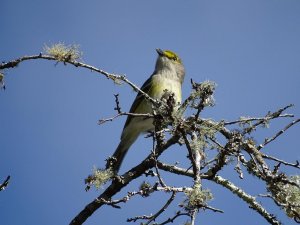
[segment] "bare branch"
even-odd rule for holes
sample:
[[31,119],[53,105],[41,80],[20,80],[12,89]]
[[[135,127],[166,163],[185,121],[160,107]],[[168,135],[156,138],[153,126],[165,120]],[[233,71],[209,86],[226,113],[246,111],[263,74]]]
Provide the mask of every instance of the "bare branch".
[[204,208],[211,210],[215,212],[224,213],[224,211],[210,206],[204,206]]
[[[106,72],[106,71],[102,70],[90,65],[80,62],[76,61],[72,61],[69,59],[64,59],[66,60],[62,62],[65,64],[70,64],[76,66],[74,67],[79,67],[88,69],[95,72],[99,73],[103,75],[107,78],[112,80],[115,82],[122,81],[126,83],[133,88],[133,90],[139,93],[142,93],[145,98],[154,104],[157,104],[158,101],[152,98],[151,97],[132,82],[126,78],[126,76]],[[57,58],[53,56],[40,53],[39,55],[24,56],[11,61],[5,63],[5,62],[0,64],[0,70],[11,68],[13,68],[17,66],[22,62],[30,60],[41,59],[55,61],[60,62]]]
[[282,108],[281,108],[275,112],[271,113],[272,112],[268,112],[267,115],[266,115],[264,120],[261,120],[256,123],[250,127],[249,126],[246,130],[245,128],[244,131],[242,134],[244,135],[251,132],[252,131],[258,126],[267,122],[272,119],[280,117],[281,113],[288,109],[289,108],[294,106],[295,105],[291,104],[287,106],[286,106]]
[[[224,125],[233,125],[239,123],[246,123],[256,121],[260,121],[269,120],[273,118],[266,116],[268,117],[259,117],[255,118],[257,117],[247,118],[242,118],[238,120],[228,122],[224,122]],[[277,117],[281,118],[294,117],[294,115],[292,114],[282,114]]]
[[121,112],[112,117],[104,119],[100,119],[98,122],[99,125],[101,125],[107,122],[110,122],[117,118],[121,116],[126,116],[141,117],[150,118],[154,118],[154,115],[153,115],[149,113],[145,114],[135,113]]
[[156,225],[164,225],[169,223],[173,223],[175,220],[177,218],[181,216],[190,216],[190,214],[185,212],[186,213],[180,212],[182,211],[177,211],[175,215],[171,218],[169,218],[165,221],[159,224]]
[[264,143],[259,145],[258,148],[258,150],[262,149],[264,147],[268,144],[273,141],[277,138],[287,130],[291,127],[299,122],[300,122],[300,119],[298,119],[293,121],[285,127],[274,135],[273,137],[266,139]]
[[263,153],[262,152],[262,157],[268,159],[278,162],[285,165],[294,167],[300,169],[299,163],[300,164],[298,160],[296,160],[296,163],[290,163],[285,161],[272,156],[267,155]]
[[163,179],[162,178],[159,171],[157,164],[157,157],[155,160],[155,168],[157,176],[158,179],[160,184],[162,187],[166,187],[167,186]]
[[114,109],[119,113],[121,113],[121,109],[119,99],[119,94],[115,94],[114,97],[115,95],[115,99],[116,107]]
[[165,211],[169,206],[175,198],[176,194],[176,192],[173,192],[171,196],[166,203],[157,213],[152,216],[151,217],[147,223],[145,223],[145,225],[149,225],[152,221],[156,221],[154,220]]
[[143,191],[141,189],[140,191],[128,192],[128,194],[122,198],[117,200],[107,200],[103,198],[98,199],[96,200],[100,203],[103,203],[107,205],[111,205],[111,206],[116,208],[120,208],[122,207],[116,205],[120,203],[125,203],[130,200],[133,196],[137,195],[141,195],[141,196],[143,195]]
[[182,175],[186,176],[193,177],[193,175],[194,175],[192,170],[186,170],[188,169],[178,167],[174,165],[171,165],[157,161],[157,165],[159,169],[173,173],[178,175]]
[[193,149],[192,148],[190,144],[188,138],[187,140],[187,135],[183,129],[181,129],[182,136],[184,140],[189,153],[189,157],[193,167],[194,177],[195,183],[201,184],[200,183],[200,167],[196,161],[195,153],[197,153],[197,150]]
[[171,196],[164,206],[154,215],[153,215],[151,219],[146,223],[147,225],[151,223],[150,222],[155,220],[160,214],[164,212],[175,198],[176,194],[176,192],[173,192]]

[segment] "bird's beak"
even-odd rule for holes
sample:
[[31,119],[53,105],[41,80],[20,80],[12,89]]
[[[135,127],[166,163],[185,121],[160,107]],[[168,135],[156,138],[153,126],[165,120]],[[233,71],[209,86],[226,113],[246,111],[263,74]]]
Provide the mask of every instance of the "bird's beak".
[[159,56],[164,56],[164,54],[163,50],[162,50],[158,48],[156,50]]

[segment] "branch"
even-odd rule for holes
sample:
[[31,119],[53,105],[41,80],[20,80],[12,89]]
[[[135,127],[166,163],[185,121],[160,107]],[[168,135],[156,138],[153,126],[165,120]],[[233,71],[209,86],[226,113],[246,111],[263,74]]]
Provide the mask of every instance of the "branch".
[[195,225],[196,216],[198,211],[197,209],[193,209],[191,213],[190,212],[191,221],[191,225]]
[[[137,86],[126,78],[126,76],[106,72],[106,71],[102,70],[90,65],[80,62],[66,58],[63,62],[65,64],[69,64],[73,65],[77,67],[85,68],[103,75],[107,78],[112,80],[115,82],[122,81],[126,83],[134,89],[134,91],[139,92],[137,93],[142,93],[145,98],[150,101],[154,104],[157,104],[157,100],[151,98],[148,94],[143,91]],[[0,64],[0,70],[11,68],[13,68],[17,66],[22,62],[30,60],[40,59],[56,61],[59,62],[57,58],[53,56],[40,53],[39,55],[24,56],[8,62],[6,64],[5,62]]]
[[238,152],[239,148],[241,144],[240,142],[242,138],[238,132],[232,132],[226,131],[226,135],[228,138],[229,136],[228,141],[224,147],[218,143],[214,141],[212,142],[215,143],[220,149],[220,151],[215,158],[216,163],[205,173],[206,178],[209,179],[215,176],[226,164],[226,162],[227,156],[231,155],[234,153]]
[[286,106],[282,108],[281,108],[275,112],[272,113],[270,112],[269,111],[265,117],[265,119],[259,121],[250,127],[246,128],[242,134],[244,135],[251,132],[253,130],[258,126],[267,122],[272,119],[280,117],[282,112],[283,112],[289,108],[294,106],[295,105],[291,104],[287,106]]
[[149,222],[155,221],[156,218],[166,210],[175,198],[176,194],[176,192],[173,192],[171,196],[166,203],[157,213],[153,215],[150,219],[145,225],[149,225],[151,223]]
[[133,196],[137,195],[141,195],[142,197],[143,193],[143,190],[139,190],[141,191],[129,192],[128,193],[128,194],[122,198],[117,200],[108,200],[101,198],[102,199],[98,199],[98,201],[103,203],[107,205],[109,205],[115,208],[120,208],[122,207],[116,205],[120,203],[125,203],[130,200]]
[[[263,121],[268,120],[273,118],[266,116],[268,117],[259,117],[255,118],[257,117],[249,118],[242,118],[238,120],[226,122],[224,122],[225,127],[227,125],[233,125],[239,123],[244,123],[256,121]],[[294,117],[294,115],[292,114],[283,114],[278,116],[280,118]]]
[[167,220],[162,223],[156,225],[164,225],[169,223],[173,223],[176,218],[182,216],[190,216],[190,214],[188,213],[184,213],[180,211],[177,211],[175,215],[176,216],[171,217],[173,218],[168,218]]
[[127,222],[135,222],[140,219],[144,220],[148,220],[146,224],[145,222],[145,225],[148,225],[153,221],[166,210],[175,198],[176,194],[176,193],[177,192],[173,191],[171,196],[162,208],[156,213],[154,215],[148,216],[147,215],[139,216],[132,218],[127,219]]
[[185,168],[181,168],[174,165],[170,165],[165,163],[160,162],[162,161],[157,161],[157,165],[159,169],[169,172],[174,173],[172,174],[182,175],[186,176],[193,177],[193,175],[194,175],[192,170],[186,170]]
[[[294,218],[294,220],[298,223],[300,223],[300,215],[296,208],[300,209],[300,204],[295,204],[297,205],[292,204],[279,202],[275,197],[270,194],[261,194],[258,196],[262,197],[266,197],[272,199],[277,206],[279,206],[285,210],[286,214],[290,217]],[[294,214],[292,217],[291,212]],[[292,211],[290,212],[288,211]]]
[[149,113],[144,114],[140,113],[133,113],[121,112],[119,113],[114,116],[109,118],[101,119],[98,121],[98,124],[101,125],[107,122],[110,122],[117,118],[121,116],[128,116],[139,117],[150,118],[154,118],[154,115],[153,115]]
[[266,139],[264,143],[259,145],[258,148],[258,150],[262,149],[264,147],[268,144],[273,141],[287,130],[291,127],[299,122],[300,122],[300,119],[298,119],[293,121],[285,127],[274,135],[273,137]]
[[299,163],[300,164],[298,160],[296,160],[296,163],[290,163],[285,161],[272,156],[267,155],[263,153],[262,152],[262,157],[268,159],[278,162],[285,165],[294,167],[300,169]]
[[186,146],[188,150],[190,161],[191,161],[194,174],[194,179],[195,183],[196,183],[200,184],[200,166],[198,162],[196,162],[196,153],[200,154],[199,153],[196,149],[192,149],[191,145],[190,144],[188,138],[187,140],[187,135],[185,131],[182,129],[180,130]]
[[[99,208],[105,203],[98,201],[101,199],[108,200],[126,186],[132,181],[137,178],[144,174],[145,171],[155,166],[155,159],[154,161],[152,152],[148,157],[139,164],[121,176],[116,177],[112,182],[110,186],[97,198],[87,205],[70,223],[70,225],[79,225],[83,223]],[[162,145],[157,146],[156,152],[157,156],[161,155],[164,151],[177,142],[180,136],[172,136],[167,142]]]
[[282,223],[278,221],[275,216],[266,211],[266,209],[256,201],[254,197],[250,195],[245,192],[240,188],[236,186],[231,182],[219,176],[215,176],[212,180],[218,184],[219,184],[226,188],[238,196],[250,205],[252,209],[256,211],[267,220],[270,224],[275,225],[279,225]]
[[[246,193],[241,189],[236,186],[231,182],[219,176],[214,176],[211,180],[219,184],[228,189],[234,194],[238,196],[248,204],[250,205],[252,209],[256,211],[266,219],[270,224],[275,225],[279,225],[281,224],[273,215],[269,213],[256,201],[254,197]],[[164,164],[160,162],[158,162],[158,167],[163,170],[180,175],[184,175],[187,176],[192,177],[193,175],[192,171],[187,171],[181,168],[175,166]]]
[[210,206],[204,206],[205,209],[208,209],[214,212],[224,213],[224,211]]

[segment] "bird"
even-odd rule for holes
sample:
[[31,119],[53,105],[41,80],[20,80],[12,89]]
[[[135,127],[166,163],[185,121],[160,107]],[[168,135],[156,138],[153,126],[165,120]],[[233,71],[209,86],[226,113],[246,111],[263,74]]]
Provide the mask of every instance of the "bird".
[[[182,86],[185,75],[185,69],[181,60],[175,52],[168,50],[155,49],[158,55],[156,62],[154,71],[150,77],[145,82],[140,89],[154,99],[160,99],[166,91],[173,93],[175,101],[179,104],[181,102],[182,94]],[[111,164],[108,159],[107,168],[111,167],[115,173],[118,173],[125,156],[129,149],[136,140],[140,134],[154,130],[153,118],[137,117],[128,114],[121,136],[119,144],[110,159],[113,159]],[[147,100],[143,94],[139,91],[129,111],[131,113],[139,114],[152,113],[152,109],[151,102]]]

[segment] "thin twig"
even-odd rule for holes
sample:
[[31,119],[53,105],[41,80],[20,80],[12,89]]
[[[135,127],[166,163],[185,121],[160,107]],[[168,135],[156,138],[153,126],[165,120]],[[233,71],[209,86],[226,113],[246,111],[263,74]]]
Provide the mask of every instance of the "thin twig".
[[103,119],[98,120],[98,124],[101,125],[107,122],[110,122],[117,118],[121,116],[126,116],[141,117],[150,118],[154,118],[154,115],[153,115],[149,113],[144,114],[140,113],[131,113],[125,112],[121,112],[119,113],[114,116],[109,118]]
[[208,209],[213,211],[214,212],[224,213],[224,211],[220,209],[215,208],[210,206],[202,206],[206,209]]
[[[268,116],[266,117],[259,117],[255,118],[257,117],[247,118],[242,118],[238,120],[225,122],[224,123],[225,127],[227,125],[233,125],[239,123],[244,123],[256,121],[263,121],[272,119],[272,117],[268,117]],[[294,117],[294,115],[292,114],[283,114],[278,116],[280,118]]]
[[281,113],[289,108],[294,106],[295,105],[291,104],[287,106],[286,106],[282,108],[281,108],[275,112],[271,113],[270,112],[266,115],[264,120],[261,120],[256,123],[250,127],[246,128],[242,134],[243,135],[244,135],[251,132],[253,130],[258,126],[265,123],[270,120],[276,118],[280,117]]
[[164,225],[169,223],[173,223],[177,217],[184,216],[190,216],[190,214],[185,212],[184,213],[180,211],[177,211],[175,215],[171,218],[169,218],[165,221],[159,224],[156,225]]
[[299,122],[300,122],[300,119],[298,119],[293,121],[285,127],[274,135],[273,137],[266,139],[264,143],[259,145],[258,148],[258,150],[262,149],[264,147],[268,144],[273,141],[287,130],[291,127]]
[[162,187],[166,187],[167,186],[163,179],[162,178],[159,171],[157,164],[157,159],[155,159],[156,163],[155,164],[155,168],[156,172],[159,182]]
[[120,114],[121,113],[121,109],[119,99],[119,94],[114,94],[116,106],[114,109]]
[[143,195],[143,191],[141,190],[139,191],[128,192],[127,195],[120,199],[114,200],[108,200],[103,198],[99,198],[96,200],[100,203],[103,203],[108,205],[112,205],[111,206],[116,208],[120,208],[121,207],[116,205],[120,203],[125,203],[130,200],[133,196],[140,195],[142,196]]
[[296,163],[290,163],[285,161],[272,156],[267,155],[263,153],[262,152],[262,157],[268,159],[278,162],[285,165],[294,167],[300,169],[300,164],[298,160],[296,160]]
[[156,175],[158,179],[160,184],[162,187],[166,187],[167,186],[161,176],[157,165],[157,156],[155,152],[155,139],[156,141],[155,136],[157,136],[152,133],[153,135],[152,134],[153,139],[153,143],[151,144],[153,144],[152,149],[153,155],[155,159],[154,158],[155,162],[155,165]]
[[138,220],[147,220],[151,218],[152,216],[153,215],[147,216],[149,215],[143,215],[141,216],[137,216],[130,218],[127,219],[127,222],[136,222]]
[[197,163],[195,157],[194,158],[194,154],[195,156],[194,151],[197,151],[193,149],[192,148],[188,139],[187,140],[187,135],[185,131],[182,129],[180,130],[185,143],[189,153],[189,157],[193,167],[194,177],[194,179],[199,185],[200,181],[200,168],[198,169]]
[[[125,82],[126,83],[130,86],[137,92],[143,94],[143,96],[154,104],[157,104],[158,101],[152,98],[151,97],[132,82],[126,78],[126,76],[106,72],[106,71],[102,70],[90,65],[81,62],[68,60],[66,59],[67,60],[62,62],[65,64],[70,64],[76,66],[74,67],[79,67],[88,69],[95,72],[99,73],[103,75],[107,78],[113,80],[114,82],[121,81]],[[55,61],[59,62],[59,60],[53,56],[40,53],[39,55],[24,56],[8,62],[1,63],[0,66],[0,70],[11,68],[13,68],[19,65],[19,63],[30,60],[41,59]]]
[[176,192],[172,192],[172,195],[171,196],[166,203],[157,213],[152,216],[146,224],[147,225],[151,224],[149,223],[156,220],[155,219],[165,211],[169,206],[175,198],[176,194]]

